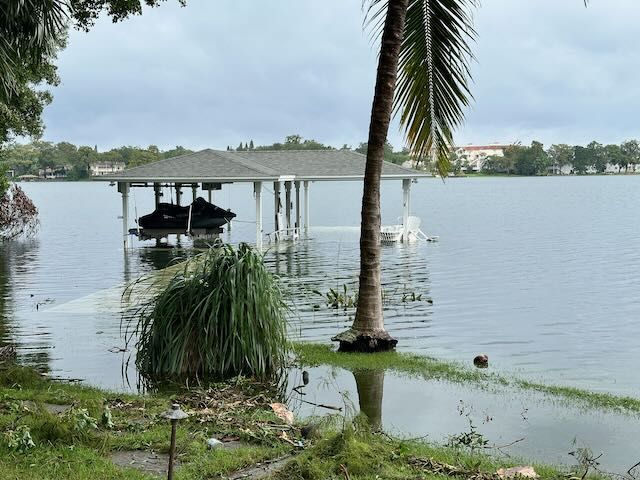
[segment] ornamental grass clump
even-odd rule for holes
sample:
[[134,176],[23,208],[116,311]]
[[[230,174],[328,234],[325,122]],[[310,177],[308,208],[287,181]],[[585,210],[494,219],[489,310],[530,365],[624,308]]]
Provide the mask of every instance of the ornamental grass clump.
[[265,380],[272,378],[281,372],[288,354],[288,344],[286,336],[286,307],[277,278],[267,269],[260,254],[245,243],[236,249],[229,245],[216,246],[185,262],[181,270],[172,277],[166,287],[154,295],[137,311],[137,351],[136,364],[141,374],[156,380],[199,377],[223,379],[238,375],[250,376]]

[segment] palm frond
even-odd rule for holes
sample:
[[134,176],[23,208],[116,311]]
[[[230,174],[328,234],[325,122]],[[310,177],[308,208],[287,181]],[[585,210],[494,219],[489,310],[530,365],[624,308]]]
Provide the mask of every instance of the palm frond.
[[21,65],[38,64],[55,52],[65,34],[70,6],[68,0],[14,0],[0,2],[0,101],[6,103],[14,92],[18,81],[16,72]]
[[[445,177],[449,168],[449,150],[453,143],[452,131],[463,122],[465,107],[469,105],[472,96],[468,85],[471,77],[469,66],[473,58],[470,46],[476,35],[472,22],[471,11],[476,5],[476,0],[411,0],[408,7],[404,38],[399,59],[399,68],[394,107],[396,114],[400,114],[401,125],[405,131],[408,146],[417,160],[432,159],[439,174]],[[372,0],[368,10],[368,24],[375,34],[379,34],[389,0]]]

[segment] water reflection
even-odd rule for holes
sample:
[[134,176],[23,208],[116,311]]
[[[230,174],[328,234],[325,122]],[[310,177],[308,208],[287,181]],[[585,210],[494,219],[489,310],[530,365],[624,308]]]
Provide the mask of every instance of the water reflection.
[[[18,320],[18,313],[22,310],[33,311],[37,312],[53,302],[52,298],[42,296],[33,291],[27,291],[26,285],[23,281],[24,276],[29,274],[34,267],[33,262],[38,254],[39,244],[37,240],[0,242],[0,346],[12,344],[16,346],[19,358],[22,363],[32,366],[44,371],[50,369],[50,352],[51,348],[48,331],[41,329],[33,329]],[[24,335],[28,331],[28,338]]]
[[370,425],[373,430],[380,430],[382,427],[382,407],[383,401],[384,379],[385,374],[384,370],[367,370],[354,371],[353,374],[355,379],[358,396],[359,406],[360,412],[366,415]]
[[[575,465],[575,457],[569,454],[579,447],[588,448],[596,455],[604,453],[600,460],[602,470],[622,474],[637,461],[637,432],[640,420],[637,416],[591,408],[534,391],[491,385],[462,384],[408,377],[390,371],[362,370],[351,371],[339,368],[317,367],[309,369],[310,383],[302,390],[303,396],[293,395],[289,402],[298,417],[315,417],[335,413],[334,406],[346,406],[339,415],[351,415],[350,400],[356,393],[358,410],[367,416],[372,427],[406,438],[420,437],[436,443],[447,444],[453,438],[468,434],[472,423],[476,433],[489,442],[490,453],[561,465]],[[299,384],[299,372],[292,372],[295,386]]]
[[168,248],[164,245],[159,247],[155,247],[141,248],[136,250],[140,263],[146,270],[153,271],[162,270],[171,264],[185,259],[197,252],[196,250],[175,248]]
[[10,331],[9,320],[10,316],[9,312],[11,307],[11,294],[10,267],[9,263],[13,257],[13,253],[9,249],[9,244],[0,242],[0,248],[1,252],[0,259],[0,347],[12,343]]

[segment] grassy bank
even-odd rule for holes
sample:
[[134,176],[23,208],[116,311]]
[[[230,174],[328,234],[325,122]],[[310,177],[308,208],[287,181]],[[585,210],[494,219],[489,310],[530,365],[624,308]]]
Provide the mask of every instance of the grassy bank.
[[335,352],[331,346],[306,343],[296,343],[294,347],[298,362],[304,366],[329,365],[349,370],[370,369],[381,369],[427,380],[444,380],[457,383],[471,383],[482,388],[490,388],[494,386],[511,387],[525,390],[534,391],[589,407],[635,414],[640,414],[640,399],[637,398],[590,391],[571,387],[544,384],[503,376],[489,371],[469,368],[458,363],[444,361],[425,356],[407,353],[391,352],[379,353],[374,355],[353,353],[343,354]]
[[[178,442],[179,466],[175,479],[233,478],[233,474],[266,460],[285,457],[270,474],[276,480],[341,478],[360,479],[470,478],[494,480],[496,469],[510,464],[464,450],[435,446],[419,441],[405,441],[370,432],[362,420],[351,421],[338,415],[318,422],[309,439],[302,438],[300,425],[289,426],[274,414],[269,405],[277,396],[273,387],[243,379],[202,388],[147,395],[123,395],[50,380],[27,368],[14,367],[0,371],[0,427],[4,433],[0,440],[0,479],[151,479],[159,476],[139,471],[130,465],[118,466],[112,461],[113,453],[132,450],[163,453],[168,451],[170,427],[160,415],[171,402],[178,401],[191,416],[179,426]],[[563,474],[551,467],[535,466],[543,479],[558,478]],[[205,448],[208,437],[231,440],[224,448],[213,450]]]
[[[211,389],[195,389],[143,396],[117,394],[48,380],[30,369],[15,367],[0,371],[0,430],[6,433],[0,438],[0,479],[147,479],[155,477],[135,469],[116,466],[110,459],[114,452],[136,450],[165,453],[169,450],[170,426],[160,415],[176,400],[191,417],[182,422],[178,431],[178,457],[181,465],[176,479],[214,478],[270,458],[278,457],[291,451],[294,447],[280,438],[282,422],[272,411],[268,404],[275,399],[274,391],[267,386],[241,380],[232,383],[213,385]],[[206,440],[210,437],[233,439],[235,449],[207,450]],[[285,428],[289,439],[295,440],[298,434]]]

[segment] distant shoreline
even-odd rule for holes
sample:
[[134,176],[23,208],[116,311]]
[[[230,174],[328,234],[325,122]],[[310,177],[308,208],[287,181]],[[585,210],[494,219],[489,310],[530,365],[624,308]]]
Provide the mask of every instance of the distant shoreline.
[[[609,177],[619,177],[640,176],[640,172],[630,172],[626,173],[601,173],[579,174],[547,175],[527,175],[505,174],[484,174],[480,173],[460,175],[451,175],[446,178],[449,179],[480,178],[543,178],[568,178]],[[37,179],[21,180],[17,178],[10,178],[9,180],[14,183],[79,183],[84,182],[88,183],[98,181],[101,177],[89,177],[91,178],[75,179]],[[441,180],[441,177],[435,176],[425,177]]]

